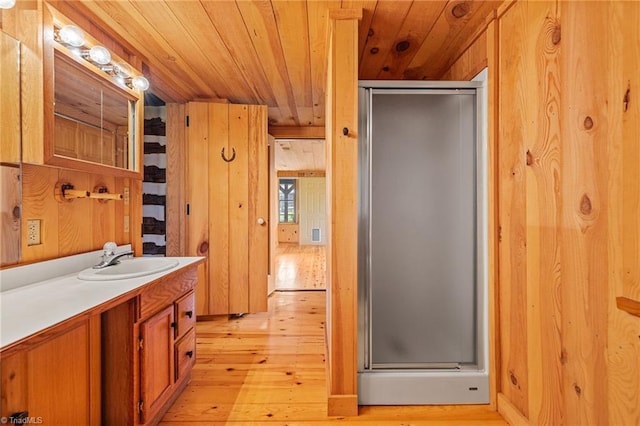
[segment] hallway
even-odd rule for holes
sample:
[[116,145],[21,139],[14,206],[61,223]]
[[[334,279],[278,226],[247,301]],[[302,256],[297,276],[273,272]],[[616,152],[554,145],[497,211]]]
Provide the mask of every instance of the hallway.
[[276,247],[275,270],[275,286],[276,290],[324,290],[326,287],[326,248],[322,245],[303,245],[288,243],[281,243]]
[[327,418],[326,413],[326,381],[324,352],[325,291],[306,291],[302,292],[277,292],[269,298],[269,313],[247,315],[241,318],[228,320],[226,316],[197,324],[197,361],[192,373],[192,381],[173,406],[168,411],[160,425],[165,426],[246,425],[304,424],[317,425],[330,423],[351,424],[400,425],[410,423],[414,425],[506,425],[499,415],[485,407],[474,406],[404,407],[360,407],[360,416],[351,418]]

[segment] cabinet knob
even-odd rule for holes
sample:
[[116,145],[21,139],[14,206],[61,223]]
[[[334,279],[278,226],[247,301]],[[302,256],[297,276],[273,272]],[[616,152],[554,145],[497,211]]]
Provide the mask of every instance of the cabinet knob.
[[187,351],[186,353],[186,357],[187,356],[190,358],[192,358],[194,353],[193,351]]
[[177,327],[177,323],[175,322],[171,322],[170,326],[175,329]]
[[266,222],[264,218],[260,217],[257,220],[257,224],[260,225],[264,225]]
[[192,318],[193,316],[193,311],[186,311],[186,313],[185,313],[188,318]]

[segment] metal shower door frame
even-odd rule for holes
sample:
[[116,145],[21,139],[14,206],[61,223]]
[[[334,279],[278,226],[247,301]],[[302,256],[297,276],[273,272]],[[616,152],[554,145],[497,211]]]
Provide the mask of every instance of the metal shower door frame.
[[[488,257],[487,228],[488,224],[487,187],[486,94],[484,81],[359,81],[359,160],[358,252],[358,356],[359,388],[363,380],[377,380],[387,373],[394,376],[426,372],[435,378],[443,379],[448,376],[459,376],[464,383],[472,383],[478,379],[488,381]],[[372,363],[371,344],[371,254],[370,250],[371,232],[370,222],[371,200],[371,183],[372,101],[374,93],[400,94],[405,93],[414,95],[421,93],[443,94],[468,93],[475,92],[476,125],[475,130],[475,178],[476,182],[475,195],[475,249],[476,363],[472,365],[453,366],[448,364],[425,366],[405,366],[401,369],[394,369],[392,365],[385,368],[377,367]],[[482,402],[465,399],[462,403]],[[484,394],[479,396],[479,400],[484,400]],[[438,401],[429,401],[425,403],[441,403]],[[386,402],[375,401],[381,404]]]

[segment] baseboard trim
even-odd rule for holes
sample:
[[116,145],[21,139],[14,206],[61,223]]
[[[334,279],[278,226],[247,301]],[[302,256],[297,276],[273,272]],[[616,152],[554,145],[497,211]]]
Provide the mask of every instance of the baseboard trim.
[[529,422],[527,418],[511,403],[503,393],[498,393],[497,398],[498,411],[501,416],[512,426],[529,426]]
[[347,394],[349,395],[329,395],[328,397],[327,412],[328,416],[358,416],[358,395]]

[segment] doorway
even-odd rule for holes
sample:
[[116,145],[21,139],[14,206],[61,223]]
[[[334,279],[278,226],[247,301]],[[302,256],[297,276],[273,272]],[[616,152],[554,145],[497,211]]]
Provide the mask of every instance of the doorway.
[[271,249],[272,291],[326,290],[326,258],[325,247],[327,239],[327,222],[325,164],[325,141],[321,139],[273,139],[272,144],[271,218],[271,228],[272,242]]

